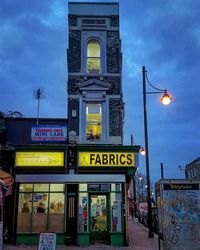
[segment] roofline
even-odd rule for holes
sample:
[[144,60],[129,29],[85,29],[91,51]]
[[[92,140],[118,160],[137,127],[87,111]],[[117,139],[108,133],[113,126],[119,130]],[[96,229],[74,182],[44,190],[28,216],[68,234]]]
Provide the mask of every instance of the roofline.
[[187,164],[186,163],[186,167],[193,164],[194,163],[198,161],[200,161],[200,157],[197,157],[196,159]]
[[[37,118],[32,118],[34,117],[30,118],[32,117],[4,117],[4,120],[37,120]],[[61,120],[65,121],[66,120],[67,122],[68,118],[39,118],[39,122],[41,119],[42,121]]]
[[81,5],[79,4],[84,5],[89,5],[87,4],[94,5],[118,5],[119,7],[119,2],[68,2],[68,6],[70,4],[77,5]]

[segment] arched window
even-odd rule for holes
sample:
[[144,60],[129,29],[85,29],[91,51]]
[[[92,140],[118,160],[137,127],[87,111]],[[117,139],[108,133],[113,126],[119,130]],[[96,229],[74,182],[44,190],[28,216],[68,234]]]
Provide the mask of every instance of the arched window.
[[101,60],[100,53],[100,45],[98,41],[93,39],[89,41],[87,45],[87,72],[90,73],[99,73],[100,71],[100,58]]

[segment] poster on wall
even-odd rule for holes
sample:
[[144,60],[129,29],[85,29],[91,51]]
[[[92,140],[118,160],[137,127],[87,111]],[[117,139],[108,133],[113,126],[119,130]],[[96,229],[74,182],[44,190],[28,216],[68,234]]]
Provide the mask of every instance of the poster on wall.
[[41,125],[43,126],[38,126],[32,127],[31,132],[31,140],[36,142],[36,141],[40,142],[38,141],[46,142],[44,141],[51,142],[57,142],[66,141],[67,139],[67,127],[63,126],[55,125],[47,125],[49,126]]

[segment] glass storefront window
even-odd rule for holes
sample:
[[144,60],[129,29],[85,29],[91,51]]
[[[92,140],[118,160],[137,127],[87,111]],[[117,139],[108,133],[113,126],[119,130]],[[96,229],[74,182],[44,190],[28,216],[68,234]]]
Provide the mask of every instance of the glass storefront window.
[[64,184],[21,184],[20,187],[19,192],[18,215],[17,232],[27,232],[25,233],[32,232],[36,233],[44,231],[64,232],[64,215],[65,201],[64,188]]
[[79,184],[79,191],[87,191],[87,184]]
[[62,193],[51,193],[50,196],[50,206],[49,223],[49,231],[57,232],[61,232],[64,231],[64,194]]
[[50,213],[64,213],[64,194],[62,193],[51,193],[50,196]]
[[64,190],[64,184],[51,184],[50,187],[50,191],[54,192],[59,191],[63,192]]
[[88,227],[88,198],[87,193],[79,193],[79,200],[78,217],[78,230],[79,232],[83,232],[87,231]]
[[32,193],[23,193],[19,195],[19,199],[18,214],[18,229],[17,227],[18,232],[25,232],[30,231],[30,223],[32,207]]
[[34,193],[33,196],[34,201],[33,206],[33,213],[32,228],[32,232],[39,232],[47,230],[47,222],[48,204],[48,199],[49,197],[47,193]]
[[121,184],[111,184],[111,191],[120,192],[121,190]]
[[32,192],[33,190],[33,184],[20,184],[20,189],[19,187],[20,192]]
[[38,183],[40,184],[34,184],[34,191],[37,192],[45,191],[49,191],[49,184],[44,184]]
[[122,201],[122,197],[121,193],[111,193],[111,205],[112,209],[111,218],[111,227],[113,232],[121,232],[122,230],[122,211],[121,213],[122,205],[121,207]]

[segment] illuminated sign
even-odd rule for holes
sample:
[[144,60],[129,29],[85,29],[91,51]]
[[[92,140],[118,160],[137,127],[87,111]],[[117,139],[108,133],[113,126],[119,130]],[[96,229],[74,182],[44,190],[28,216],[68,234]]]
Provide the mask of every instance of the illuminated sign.
[[16,167],[33,166],[39,166],[37,167],[44,166],[64,166],[64,152],[16,152],[15,165]]
[[82,167],[107,167],[116,167],[120,166],[129,167],[134,167],[135,163],[134,158],[134,153],[130,152],[131,153],[125,152],[79,152],[79,166]]
[[60,126],[53,125],[49,126],[40,126],[32,127],[31,133],[31,137],[32,141],[52,141],[50,142],[57,141],[66,141],[67,139],[67,128],[64,126]]

